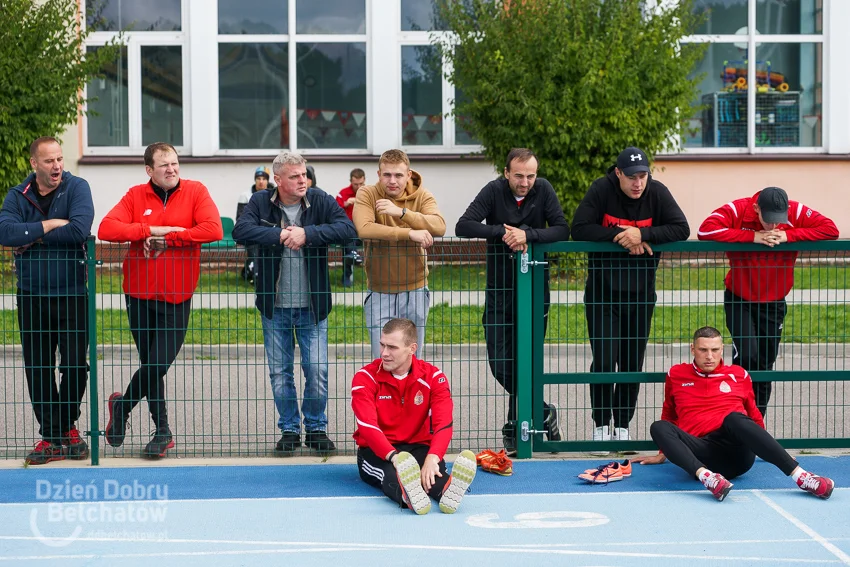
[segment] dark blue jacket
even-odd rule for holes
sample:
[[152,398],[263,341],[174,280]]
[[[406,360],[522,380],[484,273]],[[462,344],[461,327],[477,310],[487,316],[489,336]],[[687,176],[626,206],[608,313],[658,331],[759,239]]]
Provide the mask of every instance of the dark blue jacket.
[[[86,294],[86,241],[90,234],[94,216],[94,208],[90,187],[87,181],[65,171],[49,211],[43,211],[38,204],[33,185],[35,174],[28,176],[23,183],[9,190],[0,211],[0,245],[13,248],[28,247],[15,255],[15,261],[18,289],[34,294],[57,296]],[[70,223],[45,234],[41,222],[49,219],[67,219]]]
[[[335,243],[342,244],[357,237],[354,225],[333,197],[318,188],[308,188],[306,196],[309,206],[302,212],[301,223],[306,233],[306,244],[302,249],[306,260],[312,312],[317,323],[327,318],[332,308],[328,269],[328,244]],[[269,319],[273,318],[274,306],[283,248],[280,242],[282,211],[272,200],[277,190],[270,189],[255,192],[233,229],[233,238],[243,245],[258,245],[259,277],[255,278],[256,296],[256,306],[263,316]]]

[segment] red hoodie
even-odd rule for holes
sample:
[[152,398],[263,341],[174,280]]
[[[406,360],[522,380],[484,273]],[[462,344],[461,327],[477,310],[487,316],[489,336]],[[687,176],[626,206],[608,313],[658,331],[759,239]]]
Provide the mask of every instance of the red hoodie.
[[724,365],[722,361],[712,373],[707,374],[699,370],[694,363],[683,363],[672,367],[667,375],[665,383],[665,396],[662,410],[661,419],[672,423],[691,435],[702,437],[720,428],[726,416],[733,412],[742,413],[749,416],[764,429],[763,417],[756,406],[751,377],[745,369],[736,365]]
[[[157,300],[175,304],[183,302],[191,298],[199,280],[201,244],[220,240],[224,235],[219,212],[206,187],[198,181],[181,179],[178,186],[168,197],[165,203],[156,195],[150,183],[131,187],[121,200],[99,224],[98,239],[113,242],[131,242],[123,264],[123,288],[125,293],[135,298]],[[151,235],[150,226],[177,226],[187,228],[181,232],[172,232],[166,235],[167,249],[155,258],[144,258],[143,241]]]
[[382,361],[377,359],[357,372],[352,379],[352,406],[357,426],[353,436],[358,446],[370,448],[377,456],[384,458],[394,450],[393,444],[426,444],[430,446],[429,452],[443,458],[453,435],[453,403],[447,378],[440,369],[414,356],[410,372],[404,379],[399,380],[382,368]]
[[[730,270],[725,279],[726,288],[737,296],[747,301],[758,302],[778,301],[786,297],[793,285],[793,268],[798,252],[781,252],[781,243],[777,250],[765,247],[765,252],[728,252]],[[749,198],[736,200],[715,210],[699,227],[698,236],[699,240],[752,243],[756,232],[764,229],[753,206],[757,201],[760,192]],[[789,224],[780,224],[778,228],[785,231],[788,242],[838,239],[839,232],[833,221],[799,202],[789,200]]]
[[345,203],[348,199],[356,197],[356,193],[353,189],[351,185],[350,185],[340,190],[340,191],[336,198],[337,203],[345,210],[346,214],[351,221],[352,219],[354,204],[347,206],[346,207]]

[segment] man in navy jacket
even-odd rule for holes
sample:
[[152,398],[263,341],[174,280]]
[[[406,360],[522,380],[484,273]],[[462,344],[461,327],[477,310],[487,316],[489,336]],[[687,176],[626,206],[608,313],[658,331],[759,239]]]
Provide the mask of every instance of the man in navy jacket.
[[[17,311],[28,389],[42,439],[24,461],[29,465],[38,465],[67,458],[80,460],[88,458],[89,450],[76,427],[82,399],[87,385],[88,369],[86,358],[88,344],[85,248],[94,217],[94,207],[88,182],[65,171],[61,146],[54,137],[40,137],[30,147],[30,163],[34,172],[7,194],[0,212],[0,245],[14,248],[17,279]],[[60,379],[57,390],[55,378],[55,352],[58,347]]]
[[301,444],[301,425],[294,376],[294,333],[300,345],[305,384],[301,409],[306,432],[305,445],[324,454],[335,449],[334,443],[328,438],[326,413],[328,376],[327,319],[332,307],[328,270],[328,244],[345,242],[356,237],[355,228],[335,199],[321,190],[307,187],[306,159],[297,154],[284,151],[273,162],[273,173],[277,188],[259,191],[253,195],[233,230],[233,237],[241,243],[258,246],[259,276],[255,279],[256,307],[260,310],[273,395],[279,415],[278,425],[283,433],[274,450],[280,454],[292,454]]

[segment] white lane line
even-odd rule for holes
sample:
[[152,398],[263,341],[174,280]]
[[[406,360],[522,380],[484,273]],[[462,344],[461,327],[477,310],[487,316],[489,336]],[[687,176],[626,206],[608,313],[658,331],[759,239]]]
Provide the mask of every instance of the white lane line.
[[805,533],[835,556],[846,565],[850,565],[850,556],[829,541],[793,515],[787,511],[770,498],[757,489],[752,492],[770,507],[799,529]]

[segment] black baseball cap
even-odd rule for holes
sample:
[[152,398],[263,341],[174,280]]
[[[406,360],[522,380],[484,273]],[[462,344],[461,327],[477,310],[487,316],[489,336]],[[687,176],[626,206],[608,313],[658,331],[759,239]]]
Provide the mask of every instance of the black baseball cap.
[[617,161],[617,167],[625,176],[630,176],[640,172],[650,172],[649,161],[644,151],[635,147],[628,147],[619,154]]
[[757,201],[763,220],[768,223],[789,224],[788,218],[789,202],[787,193],[782,189],[778,187],[767,187],[760,192]]

